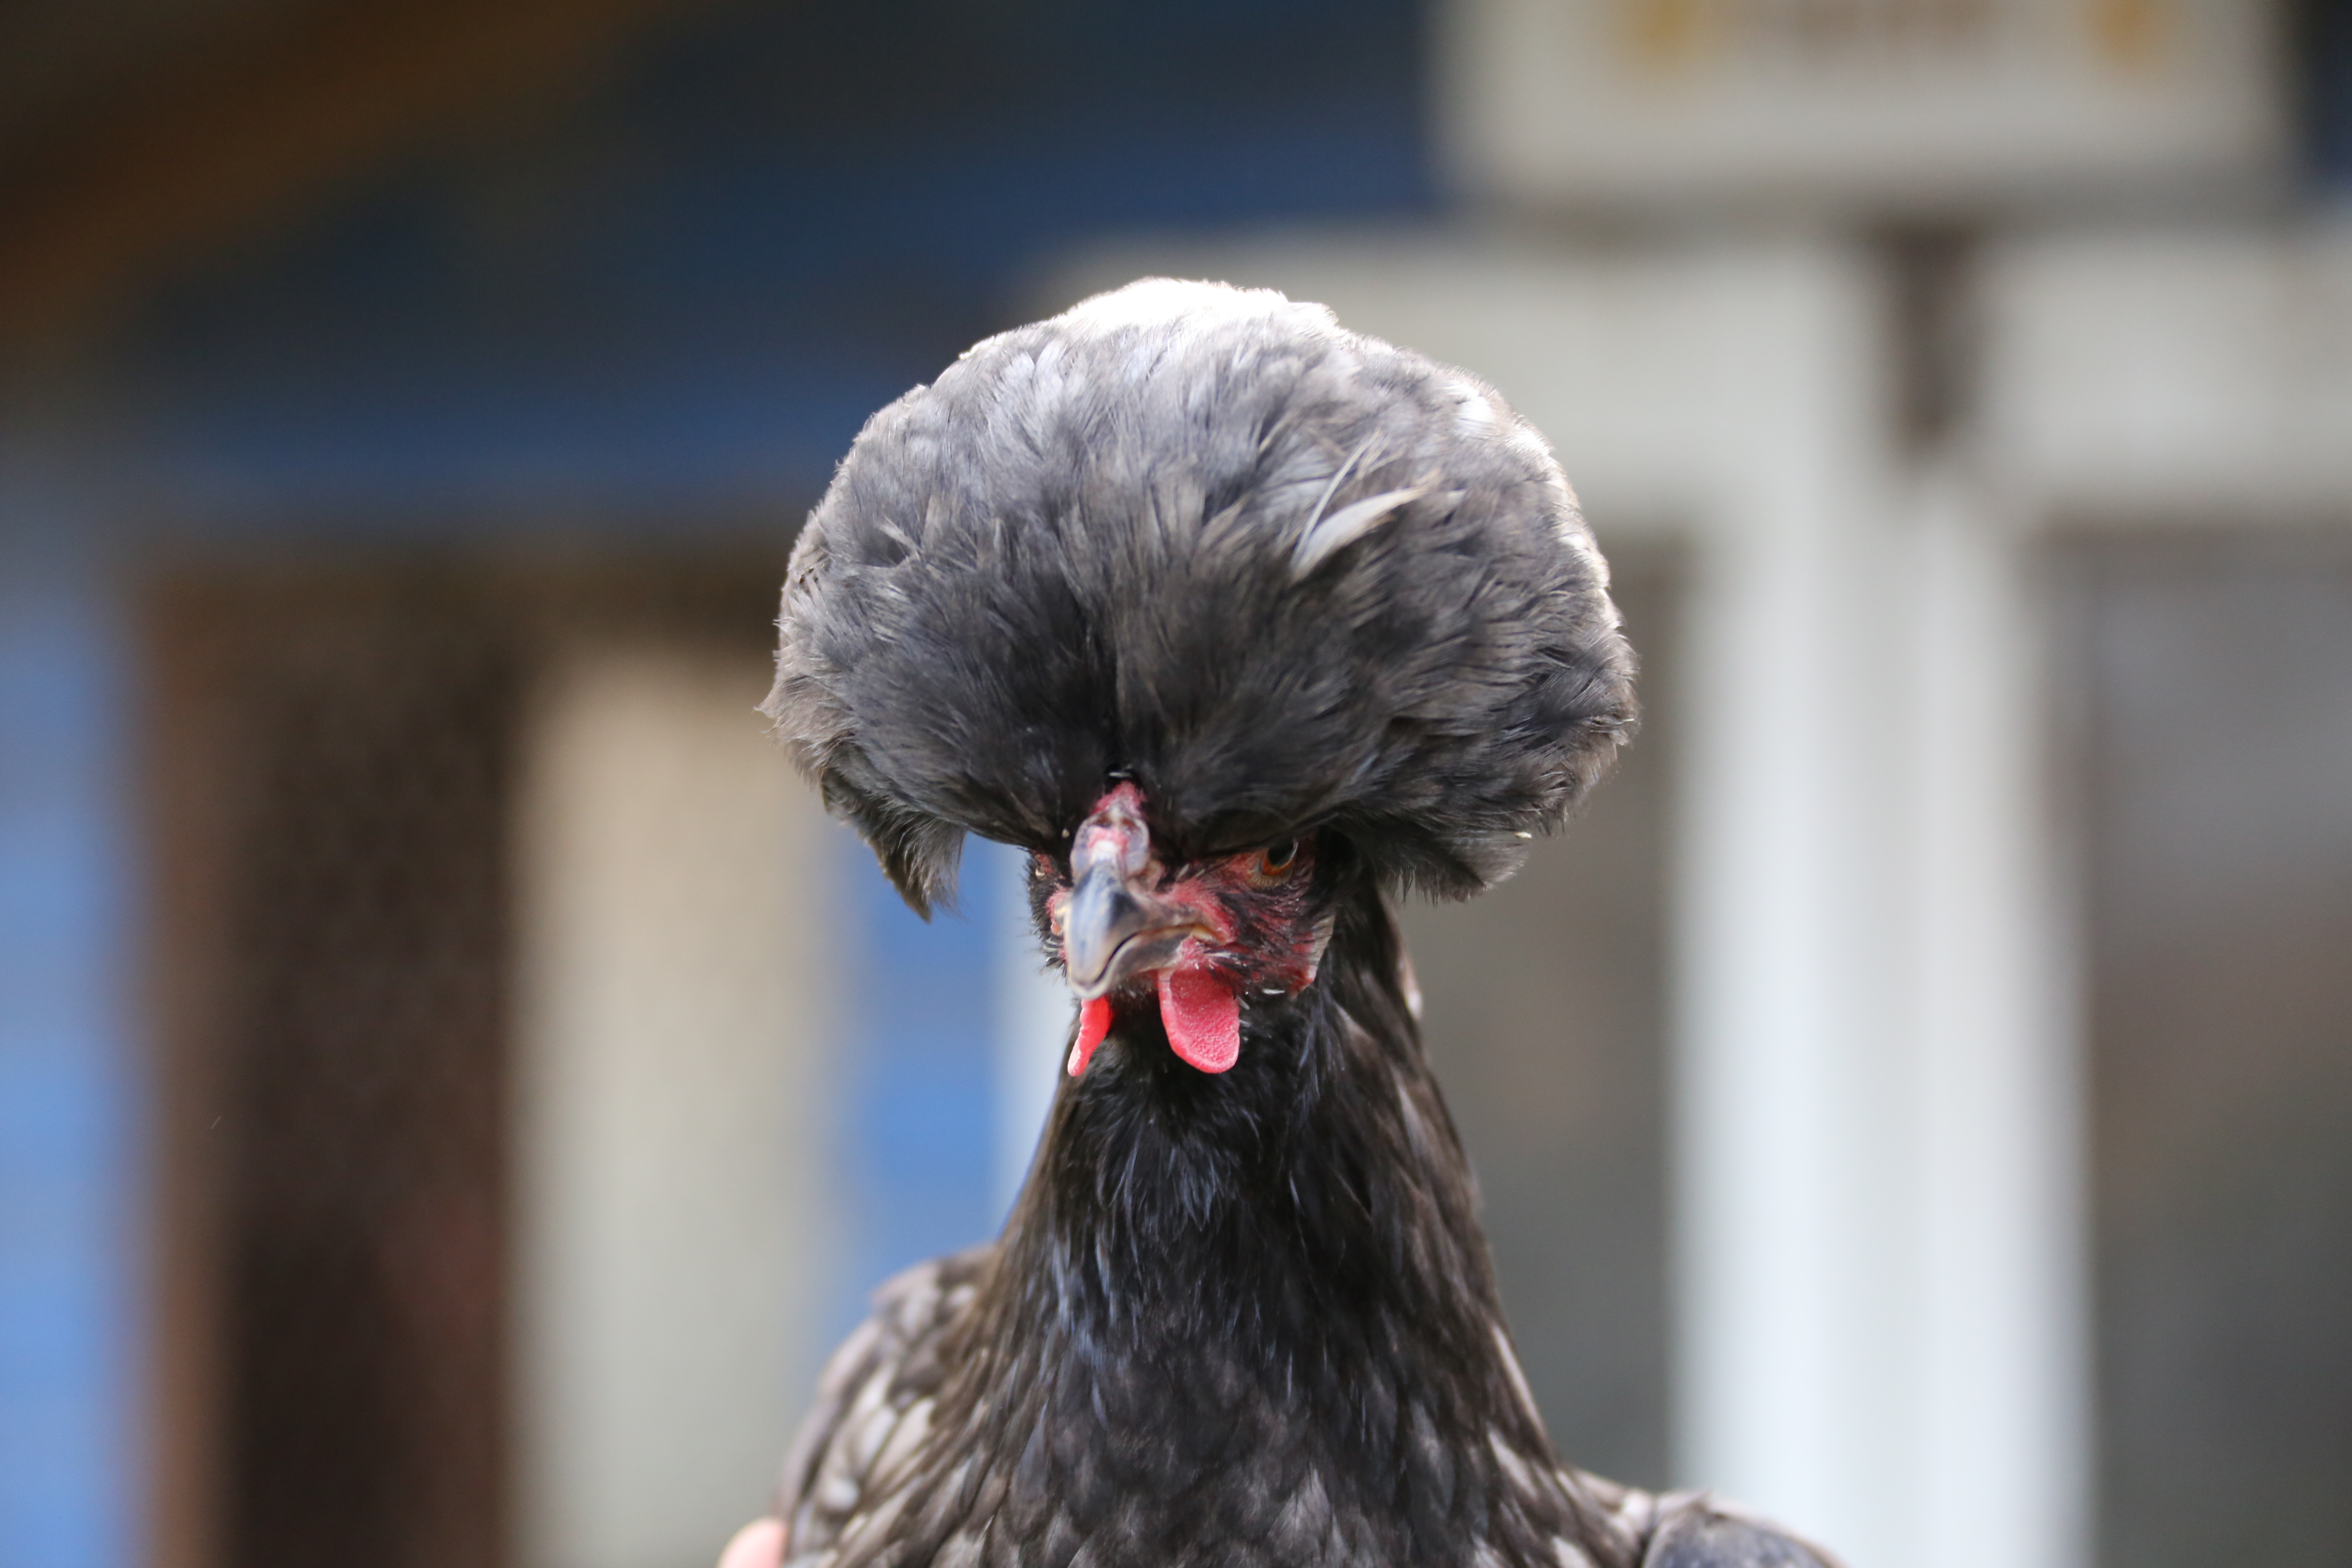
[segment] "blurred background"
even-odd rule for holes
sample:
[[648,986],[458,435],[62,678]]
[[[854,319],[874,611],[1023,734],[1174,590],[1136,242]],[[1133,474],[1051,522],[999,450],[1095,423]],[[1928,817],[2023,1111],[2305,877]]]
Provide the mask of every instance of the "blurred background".
[[2352,4],[2326,0],[11,0],[0,5],[0,1568],[692,1568],[758,1511],[821,1354],[888,1271],[992,1231],[1028,1159],[1069,1011],[1036,972],[1003,857],[976,857],[961,915],[921,926],[781,763],[758,721],[776,584],[796,525],[863,418],[980,337],[1148,271],[1272,284],[1492,380],[1556,442],[1612,561],[1647,680],[1644,733],[1570,835],[1478,904],[1409,912],[1439,1066],[1479,1169],[1505,1289],[1534,1386],[1568,1457],[1642,1485],[1710,1483],[1880,1568],[2352,1563]]

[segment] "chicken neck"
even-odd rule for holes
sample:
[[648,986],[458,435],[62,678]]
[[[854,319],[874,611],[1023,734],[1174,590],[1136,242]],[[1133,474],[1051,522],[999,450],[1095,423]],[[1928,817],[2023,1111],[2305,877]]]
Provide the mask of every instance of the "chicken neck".
[[1122,1017],[1085,1076],[1065,1085],[940,1411],[964,1436],[940,1450],[940,1464],[984,1474],[988,1453],[1019,1451],[1087,1540],[1112,1511],[1156,1545],[1142,1560],[1166,1562],[1173,1540],[1215,1562],[1226,1534],[1297,1528],[1387,1562],[1469,1562],[1483,1549],[1516,1562],[1559,1538],[1597,1539],[1585,1504],[1558,1482],[1551,1447],[1522,1383],[1502,1323],[1465,1158],[1424,1058],[1402,976],[1401,940],[1382,896],[1368,883],[1341,897],[1321,980],[1292,998],[1253,998],[1239,1063],[1216,1076],[1177,1060],[1149,1008]]

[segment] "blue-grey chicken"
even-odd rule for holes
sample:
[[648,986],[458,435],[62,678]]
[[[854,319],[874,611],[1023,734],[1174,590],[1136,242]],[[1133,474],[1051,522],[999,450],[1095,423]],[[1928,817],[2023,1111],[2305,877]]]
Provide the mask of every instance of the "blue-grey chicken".
[[1465,1156],[1420,1045],[1417,996],[1390,906],[1403,892],[1466,897],[1507,874],[1601,773],[1633,723],[1633,667],[1601,559],[1549,447],[1486,385],[1273,293],[1153,279],[988,341],[868,422],[800,539],[783,593],[778,681],[767,706],[794,756],[919,910],[950,895],[967,833],[1026,848],[1038,933],[1079,1002],[1065,1079],[1024,1191],[998,1241],[901,1276],[834,1361],[782,1481],[788,1562],[837,1567],[1444,1564],[1451,1568],[1822,1568],[1825,1554],[1698,1495],[1648,1496],[1563,1466],[1521,1378],[1498,1301]]

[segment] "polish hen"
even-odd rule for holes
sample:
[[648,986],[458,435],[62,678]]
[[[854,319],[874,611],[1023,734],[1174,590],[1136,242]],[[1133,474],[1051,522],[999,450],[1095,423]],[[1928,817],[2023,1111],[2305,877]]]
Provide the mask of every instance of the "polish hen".
[[1498,1302],[1465,1159],[1419,1043],[1417,994],[1390,906],[1403,892],[1466,897],[1507,875],[1603,770],[1633,721],[1633,663],[1594,545],[1549,446],[1476,379],[1339,327],[1327,310],[1272,293],[1154,279],[982,343],[867,423],[808,522],[783,588],[778,680],[767,706],[795,758],[919,911],[950,896],[968,832],[1025,847],[1039,934],[1080,1003],[1064,1082],[1024,1191],[999,1240],[898,1278],[833,1361],[781,1481],[787,1561],[813,1568],[1456,1565],[1460,1568],[1819,1568],[1827,1556],[1700,1495],[1649,1496],[1562,1466],[1521,1378]]

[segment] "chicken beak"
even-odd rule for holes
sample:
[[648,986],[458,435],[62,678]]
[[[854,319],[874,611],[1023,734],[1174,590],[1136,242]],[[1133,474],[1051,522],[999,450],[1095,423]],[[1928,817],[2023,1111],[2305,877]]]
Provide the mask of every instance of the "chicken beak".
[[1073,886],[1059,915],[1065,970],[1071,989],[1081,1001],[1094,1000],[1132,977],[1172,963],[1186,938],[1201,929],[1196,915],[1155,895],[1149,831],[1139,813],[1140,798],[1129,784],[1110,795],[1076,835],[1072,855]]
[[1072,990],[1082,1000],[1090,1000],[1110,990],[1140,967],[1138,942],[1149,945],[1157,913],[1113,867],[1100,864],[1082,874],[1075,884],[1064,912],[1063,947],[1066,973]]

